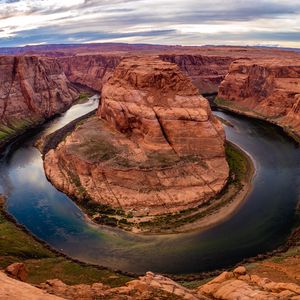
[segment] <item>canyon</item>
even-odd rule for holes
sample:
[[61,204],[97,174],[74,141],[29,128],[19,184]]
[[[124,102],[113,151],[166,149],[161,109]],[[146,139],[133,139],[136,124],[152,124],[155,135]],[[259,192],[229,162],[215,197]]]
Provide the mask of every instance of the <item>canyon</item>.
[[300,134],[300,117],[299,112],[300,104],[300,56],[293,59],[248,59],[239,60],[232,63],[230,67],[229,72],[226,76],[219,89],[217,102],[220,106],[234,111],[243,114],[263,119],[278,125],[292,136],[299,140]]
[[53,116],[63,111],[71,105],[78,96],[79,92],[69,81],[66,77],[60,65],[55,59],[26,56],[0,56],[0,146],[8,142],[11,138],[23,133],[28,129],[38,125]]
[[[220,121],[212,115],[208,102],[200,94],[218,93],[216,102],[219,107],[274,123],[282,127],[296,139],[300,136],[299,104],[300,98],[300,67],[299,54],[282,50],[232,47],[203,47],[155,46],[107,45],[62,47],[40,46],[26,47],[25,52],[7,49],[5,55],[0,56],[0,145],[4,146],[14,137],[66,110],[80,97],[81,91],[92,90],[101,93],[101,102],[96,114],[79,122],[75,129],[68,133],[56,147],[45,153],[45,171],[49,179],[58,189],[81,202],[86,201],[112,207],[125,215],[143,216],[173,213],[205,204],[222,190],[229,178],[229,170],[225,157],[225,135]],[[223,273],[207,283],[188,289],[166,277],[149,272],[145,275],[120,287],[112,288],[98,282],[92,284],[68,285],[57,279],[52,279],[35,287],[15,280],[0,272],[0,299],[10,299],[22,295],[23,299],[96,299],[101,296],[107,299],[249,299],[299,299],[299,248],[287,257],[284,255],[276,260],[263,261],[247,269],[240,267]]]
[[28,46],[21,48],[4,48],[0,49],[1,82],[0,87],[0,145],[4,146],[13,138],[23,133],[27,130],[65,110],[79,97],[82,90],[92,90],[100,93],[103,85],[123,58],[133,55],[144,56],[154,55],[165,61],[177,64],[183,73],[191,78],[192,82],[199,90],[201,94],[218,93],[218,88],[228,71],[230,64],[237,59],[252,58],[252,59],[278,57],[284,56],[293,59],[299,57],[294,52],[275,49],[231,47],[188,47],[174,46],[113,44],[109,44],[75,45],[54,45]]
[[103,87],[100,105],[96,117],[92,117],[82,123],[55,148],[46,153],[44,163],[46,175],[57,188],[81,201],[92,201],[139,216],[144,215],[154,215],[179,211],[195,207],[206,202],[222,190],[227,181],[229,170],[225,157],[224,141],[225,137],[221,123],[212,114],[207,100],[199,95],[198,90],[187,77],[182,74],[177,66],[154,57],[146,58],[135,57],[123,60]]

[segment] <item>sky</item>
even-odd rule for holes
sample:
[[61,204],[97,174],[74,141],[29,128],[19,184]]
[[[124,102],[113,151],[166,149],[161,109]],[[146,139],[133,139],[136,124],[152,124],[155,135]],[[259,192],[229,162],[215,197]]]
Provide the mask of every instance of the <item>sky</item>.
[[207,0],[0,0],[0,47],[9,47],[40,44],[114,42],[188,45],[256,45],[271,46],[294,47],[300,48],[300,0]]

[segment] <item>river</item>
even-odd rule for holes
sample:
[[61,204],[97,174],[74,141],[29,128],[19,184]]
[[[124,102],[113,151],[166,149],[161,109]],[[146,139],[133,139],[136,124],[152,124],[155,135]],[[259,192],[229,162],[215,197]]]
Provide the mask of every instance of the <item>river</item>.
[[[214,112],[234,125],[225,127],[227,139],[248,152],[255,162],[256,172],[251,193],[233,216],[229,219],[207,230],[181,234],[143,236],[129,233],[118,229],[95,225],[87,219],[80,209],[65,195],[54,188],[48,181],[44,173],[41,153],[33,146],[38,135],[29,137],[8,153],[2,157],[0,164],[0,190],[7,198],[6,209],[19,223],[24,225],[30,232],[56,249],[72,257],[82,261],[125,271],[140,273],[150,271],[174,274],[196,273],[229,266],[245,258],[274,249],[285,242],[292,228],[299,195],[300,163],[300,151],[296,144],[275,127],[264,122],[237,116],[223,112]],[[98,103],[98,97],[93,97],[86,103],[73,105],[66,113],[47,123],[42,130],[50,133],[62,127],[71,121],[95,109]]]

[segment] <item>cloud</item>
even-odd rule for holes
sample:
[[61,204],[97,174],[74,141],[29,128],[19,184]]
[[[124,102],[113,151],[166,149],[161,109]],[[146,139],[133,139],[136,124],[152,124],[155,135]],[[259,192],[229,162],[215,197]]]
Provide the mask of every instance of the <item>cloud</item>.
[[263,41],[267,43],[277,41],[284,45],[288,42],[299,43],[300,21],[300,4],[298,0],[283,1],[275,0],[226,0],[150,0],[48,0],[0,0],[0,46],[11,46],[22,45],[26,43],[53,43],[90,42],[96,40],[110,41],[119,40],[138,42],[190,44],[222,43],[235,44],[239,43]]

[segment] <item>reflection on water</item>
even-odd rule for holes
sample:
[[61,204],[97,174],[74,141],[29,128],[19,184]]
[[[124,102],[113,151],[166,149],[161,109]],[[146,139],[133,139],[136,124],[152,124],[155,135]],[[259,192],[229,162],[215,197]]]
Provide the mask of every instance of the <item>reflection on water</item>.
[[[257,163],[257,174],[254,181],[254,187],[246,202],[231,219],[206,231],[174,235],[137,236],[120,230],[95,225],[88,221],[77,206],[66,196],[54,188],[47,180],[44,174],[40,153],[32,146],[35,138],[27,140],[1,167],[1,173],[6,175],[6,180],[0,183],[11,190],[8,196],[7,209],[20,223],[25,225],[30,231],[56,248],[73,257],[84,261],[119,269],[141,273],[148,270],[167,273],[189,273],[209,270],[229,265],[249,256],[275,248],[285,240],[290,230],[298,197],[300,153],[293,143],[272,127],[263,123],[237,117],[223,113],[216,113],[229,121],[235,126],[226,128],[227,138],[248,151]],[[74,119],[94,109],[97,105],[97,99],[92,99],[87,103],[74,106],[65,114],[50,124],[45,131],[52,132]]]

